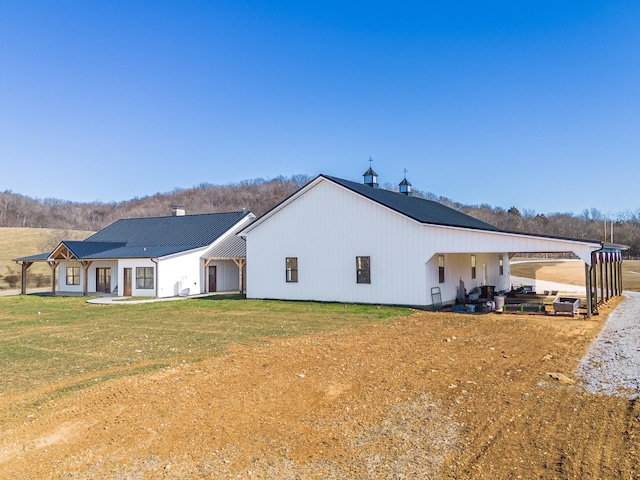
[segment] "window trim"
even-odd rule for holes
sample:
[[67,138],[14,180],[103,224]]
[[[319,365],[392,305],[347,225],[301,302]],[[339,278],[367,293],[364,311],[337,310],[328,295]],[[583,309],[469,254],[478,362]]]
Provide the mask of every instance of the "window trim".
[[[80,285],[80,266],[67,266],[65,274],[66,281],[66,285]],[[71,270],[71,275],[70,273]],[[71,283],[70,281],[71,278]]]
[[471,266],[471,279],[476,279],[477,275],[476,260],[476,256],[477,255],[473,254],[470,256]]
[[285,277],[286,283],[298,283],[298,257],[285,257]]
[[504,275],[504,257],[501,255],[499,258],[499,275]]
[[[155,278],[155,274],[154,267],[136,267],[136,289],[145,290],[149,290],[154,289]],[[146,275],[150,272],[150,276]],[[150,281],[150,286],[148,285]]]
[[371,256],[356,256],[356,284],[371,284]]

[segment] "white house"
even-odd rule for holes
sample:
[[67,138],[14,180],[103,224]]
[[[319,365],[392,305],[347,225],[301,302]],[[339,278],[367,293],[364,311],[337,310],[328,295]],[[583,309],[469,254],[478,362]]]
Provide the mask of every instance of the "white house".
[[511,255],[518,252],[573,252],[589,266],[592,262],[592,253],[604,249],[600,242],[549,237],[502,231],[498,228],[436,202],[411,196],[411,185],[405,179],[400,185],[400,193],[378,188],[376,173],[370,169],[365,174],[365,183],[357,183],[325,175],[321,175],[249,225],[238,234],[246,239],[247,271],[247,298],[258,298],[408,305],[425,307],[432,305],[439,291],[442,303],[453,303],[457,297],[459,282],[463,281],[467,290],[478,287],[505,291],[511,287],[509,261]]
[[244,290],[245,241],[235,235],[256,217],[253,213],[246,211],[193,215],[184,215],[183,209],[174,209],[173,216],[123,219],[117,221],[82,241],[63,241],[53,251],[15,260],[22,265],[22,293],[26,292],[26,271],[33,262],[48,262],[52,271],[52,292],[89,294],[99,292],[116,294],[120,296],[149,296],[158,298],[199,294],[207,292]]

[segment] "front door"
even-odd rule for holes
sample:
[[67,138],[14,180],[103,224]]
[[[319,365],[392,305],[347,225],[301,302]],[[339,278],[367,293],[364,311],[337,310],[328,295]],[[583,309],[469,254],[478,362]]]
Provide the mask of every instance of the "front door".
[[96,268],[96,292],[110,293],[111,273],[111,268]]
[[217,266],[209,266],[208,269],[208,292],[216,292],[217,290],[216,277],[217,279]]
[[126,296],[131,296],[132,294],[132,268],[124,268],[124,286],[123,295]]

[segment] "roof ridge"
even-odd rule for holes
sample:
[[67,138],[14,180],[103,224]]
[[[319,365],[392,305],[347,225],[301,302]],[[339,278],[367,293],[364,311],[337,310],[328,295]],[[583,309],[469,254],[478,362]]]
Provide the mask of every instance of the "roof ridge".
[[235,211],[216,212],[202,213],[179,215],[163,215],[147,216],[131,217],[121,218],[115,221],[126,220],[133,220],[150,219],[177,218],[189,217],[206,216],[214,215],[233,214],[250,214],[253,212],[250,210],[233,210]]
[[326,179],[370,200],[393,210],[400,214],[413,219],[421,223],[489,231],[502,231],[500,228],[436,201],[424,198],[409,196],[397,191],[380,188],[373,188],[367,185],[323,174],[318,176]]

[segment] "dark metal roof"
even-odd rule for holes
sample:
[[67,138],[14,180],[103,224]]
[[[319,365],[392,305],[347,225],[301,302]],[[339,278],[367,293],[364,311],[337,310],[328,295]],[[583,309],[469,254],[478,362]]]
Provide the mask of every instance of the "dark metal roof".
[[501,231],[501,229],[437,202],[382,189],[377,189],[367,185],[325,175],[319,176],[329,180],[367,198],[421,223],[448,226],[494,231]]
[[[203,247],[210,245],[246,217],[253,214],[248,211],[231,212],[180,216],[121,219],[106,227],[83,241],[64,241],[60,244],[66,246],[77,259],[88,260],[128,258],[147,258],[160,257]],[[53,251],[36,255],[15,259],[15,261],[46,261]]]
[[22,257],[14,259],[12,260],[17,262],[20,261],[30,262],[37,261],[46,261],[48,258],[51,252],[46,252],[42,253],[29,256]]
[[142,246],[126,247],[122,247],[85,256],[83,259],[91,260],[104,259],[138,258],[150,258],[161,257],[198,248],[204,248],[200,245],[184,245],[180,246],[154,246],[146,247]]
[[66,246],[70,252],[74,254],[76,258],[85,258],[93,255],[98,254],[121,247],[125,245],[123,242],[98,242],[76,241],[63,241],[62,245]]
[[252,214],[248,211],[233,212],[193,215],[123,219],[119,220],[108,226],[86,239],[85,242],[123,242],[127,247],[144,246],[204,246],[209,245],[245,217]]

